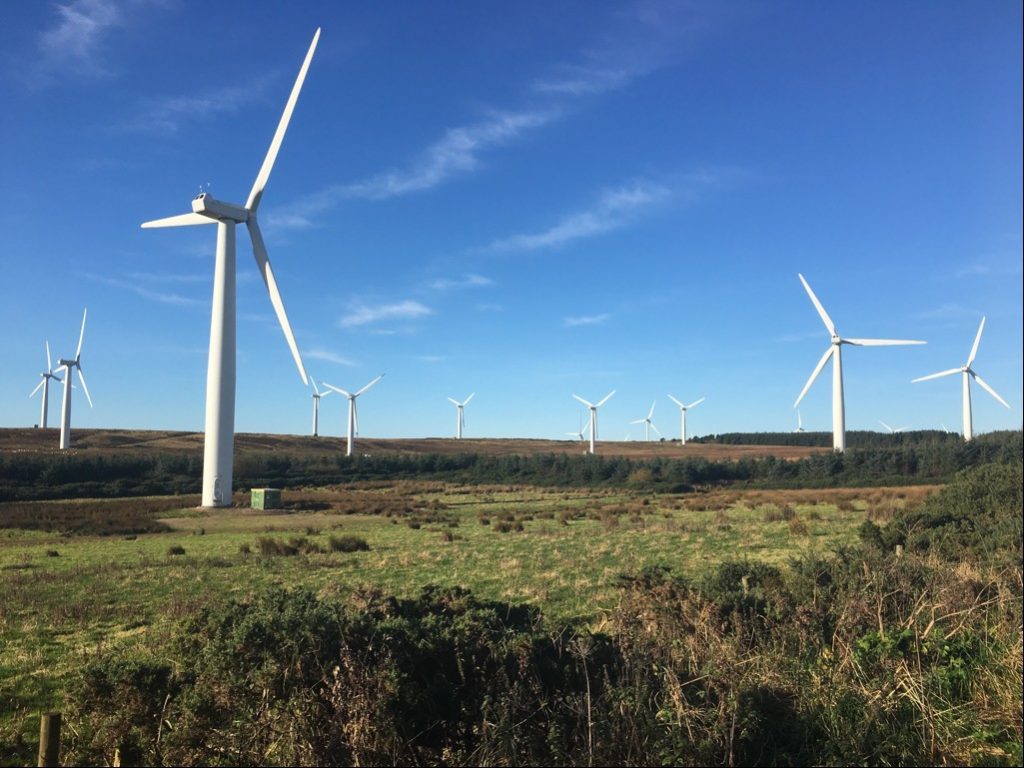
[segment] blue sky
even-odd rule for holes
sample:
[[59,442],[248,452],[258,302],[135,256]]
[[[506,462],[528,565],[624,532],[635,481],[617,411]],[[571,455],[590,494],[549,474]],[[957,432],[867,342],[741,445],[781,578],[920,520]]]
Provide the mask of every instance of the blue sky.
[[[360,403],[361,430],[368,436],[441,436],[454,430],[454,408],[445,398],[478,394],[466,410],[466,436],[560,437],[577,426],[581,411],[571,393],[593,400],[618,390],[599,415],[602,438],[640,437],[639,420],[657,400],[654,422],[666,436],[678,436],[678,415],[666,395],[705,402],[687,418],[691,433],[793,429],[793,403],[829,340],[796,275],[803,272],[844,335],[925,339],[924,347],[843,350],[849,429],[960,427],[960,388],[956,377],[911,385],[910,379],[962,364],[983,314],[989,317],[975,368],[1013,407],[1009,411],[975,388],[975,430],[1020,428],[1022,421],[1022,60],[1020,3],[276,3],[113,0],[6,4],[0,32],[0,266],[0,426],[28,426],[38,421],[38,401],[26,399],[45,363],[44,339],[56,354],[72,355],[83,306],[90,308],[82,360],[95,408],[76,393],[73,424],[80,427],[202,429],[215,234],[210,227],[142,231],[140,222],[185,211],[202,184],[220,199],[244,203],[316,26],[323,35],[261,206],[261,222],[290,319],[311,376],[350,390],[388,374]],[[305,434],[311,407],[240,230],[237,430]],[[823,374],[800,406],[805,428],[830,429],[830,379]],[[322,432],[344,434],[344,402],[335,396],[322,401]]]

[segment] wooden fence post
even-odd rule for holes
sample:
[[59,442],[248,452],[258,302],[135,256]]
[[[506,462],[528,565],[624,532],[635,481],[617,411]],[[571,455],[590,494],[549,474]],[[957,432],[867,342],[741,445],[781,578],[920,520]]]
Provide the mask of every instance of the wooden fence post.
[[61,715],[58,711],[42,714],[40,724],[40,734],[37,766],[41,768],[59,766]]

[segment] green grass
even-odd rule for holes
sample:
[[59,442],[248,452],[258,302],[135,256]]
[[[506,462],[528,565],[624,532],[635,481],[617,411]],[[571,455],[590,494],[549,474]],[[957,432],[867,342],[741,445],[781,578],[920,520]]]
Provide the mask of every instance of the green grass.
[[[269,585],[304,585],[327,594],[371,587],[400,596],[414,596],[426,584],[467,587],[480,598],[537,604],[550,622],[583,621],[597,627],[619,599],[618,576],[654,565],[667,565],[677,574],[695,576],[724,559],[748,558],[783,566],[790,557],[853,542],[866,514],[863,503],[845,511],[830,503],[793,503],[808,532],[795,534],[787,521],[765,522],[766,506],[733,501],[715,511],[686,509],[679,496],[541,489],[422,488],[397,486],[379,493],[441,507],[434,519],[410,528],[409,517],[334,513],[326,511],[267,514],[238,509],[208,513],[182,509],[159,514],[171,531],[130,536],[67,536],[45,531],[0,530],[0,744],[45,709],[60,708],[62,695],[84,661],[112,647],[142,646],[202,603],[247,594]],[[267,557],[258,555],[257,538],[304,536],[323,547],[325,553]],[[370,551],[348,553],[330,552],[329,537],[344,534],[366,539]],[[522,521],[523,531],[498,532],[494,524],[503,518]],[[169,556],[169,547],[184,547],[184,555]],[[561,522],[564,511],[580,516]]]

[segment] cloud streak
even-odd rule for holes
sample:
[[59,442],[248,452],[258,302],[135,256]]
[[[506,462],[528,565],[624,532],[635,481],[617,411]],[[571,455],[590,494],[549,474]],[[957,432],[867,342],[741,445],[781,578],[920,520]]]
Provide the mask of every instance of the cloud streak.
[[601,314],[570,317],[565,317],[564,322],[565,326],[572,327],[600,325],[606,322],[612,316],[606,312]]
[[339,320],[339,326],[343,328],[359,327],[373,324],[381,321],[394,320],[413,320],[434,314],[433,310],[420,302],[410,300],[373,306],[358,304]]
[[209,303],[205,300],[189,297],[174,293],[157,290],[128,281],[87,273],[86,277],[94,281],[132,292],[148,300],[170,305],[187,307],[202,306]]
[[353,367],[357,367],[358,364],[351,360],[328,350],[320,348],[313,348],[303,353],[303,357],[314,360],[322,361],[334,364]]
[[446,291],[482,287],[493,285],[494,281],[489,278],[475,274],[467,274],[460,278],[440,278],[430,281],[427,285],[428,288],[437,291]]
[[208,91],[198,96],[175,96],[148,100],[143,103],[136,114],[121,127],[123,131],[136,133],[173,134],[189,123],[204,122],[223,115],[231,115],[262,99],[272,78],[266,77],[244,86],[230,86]]
[[596,204],[588,209],[571,213],[549,228],[540,232],[515,235],[493,241],[482,250],[486,252],[517,251],[530,251],[561,246],[575,240],[591,237],[625,226],[643,212],[667,200],[672,194],[668,187],[644,181],[637,181],[621,187],[606,190],[600,194]]
[[42,33],[38,41],[40,73],[50,78],[60,71],[72,71],[79,74],[98,75],[107,74],[99,59],[99,47],[111,29],[124,23],[118,4],[112,0],[75,0],[69,3],[56,5],[58,16],[56,24]]
[[555,119],[559,111],[538,109],[515,112],[499,112],[480,122],[450,129],[437,141],[426,149],[412,165],[405,169],[388,171],[355,183],[335,185],[268,216],[268,224],[280,228],[302,228],[312,226],[311,218],[346,200],[385,200],[431,189],[457,176],[477,170],[481,165],[481,156],[486,150],[509,143]]

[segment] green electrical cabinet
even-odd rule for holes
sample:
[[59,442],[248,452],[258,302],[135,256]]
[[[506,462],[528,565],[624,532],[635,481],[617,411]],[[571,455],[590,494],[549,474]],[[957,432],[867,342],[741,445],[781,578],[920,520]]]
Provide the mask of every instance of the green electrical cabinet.
[[281,493],[280,489],[268,488],[255,488],[251,490],[251,508],[261,510],[278,509],[281,505]]

